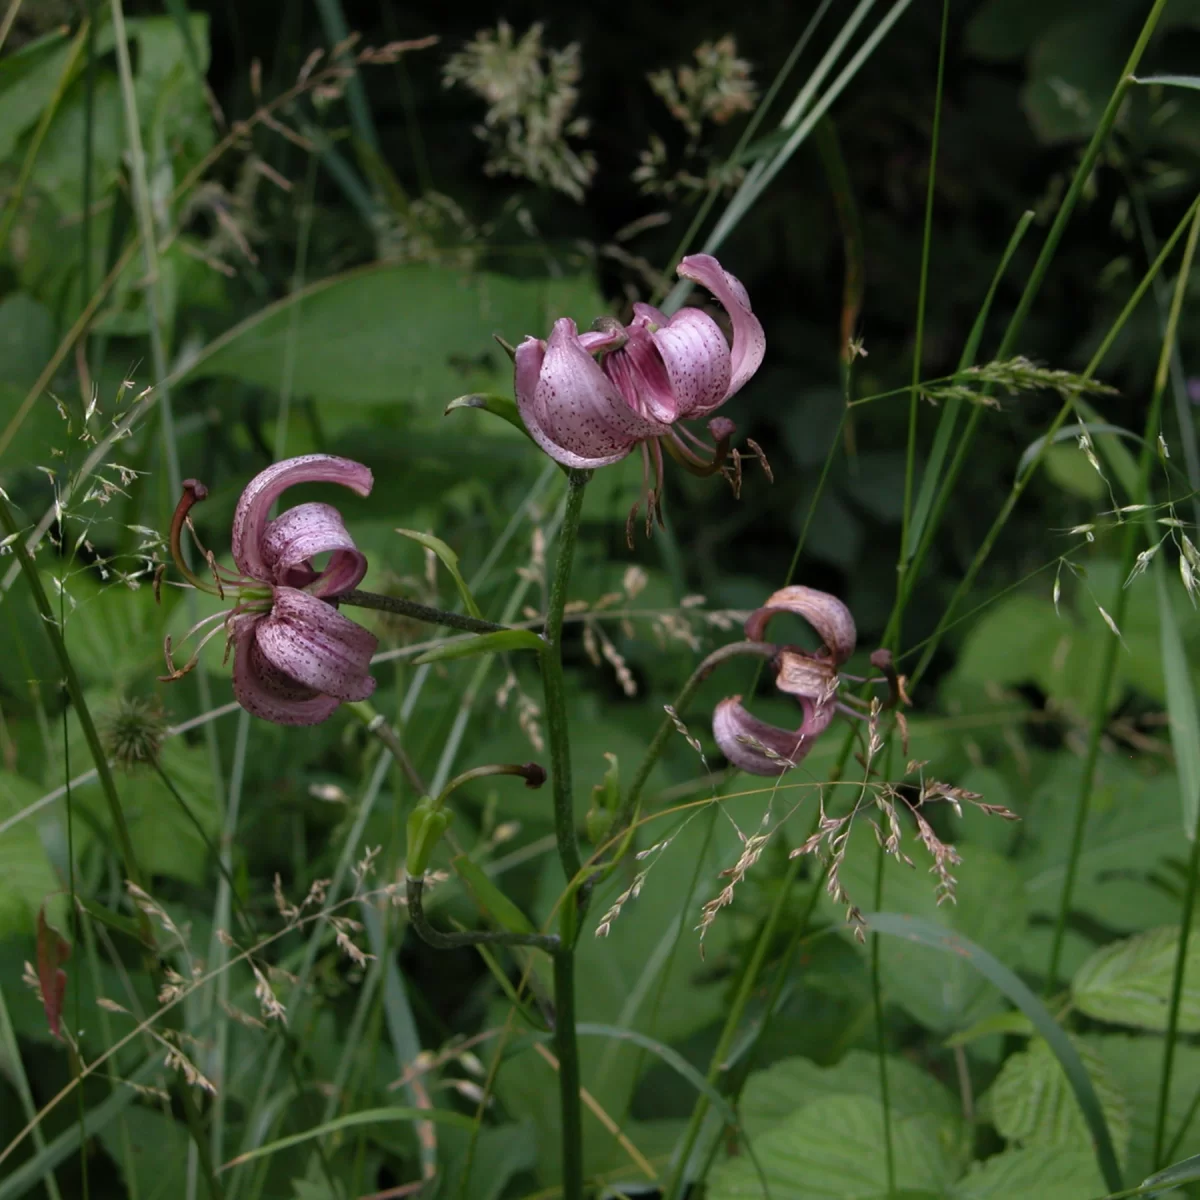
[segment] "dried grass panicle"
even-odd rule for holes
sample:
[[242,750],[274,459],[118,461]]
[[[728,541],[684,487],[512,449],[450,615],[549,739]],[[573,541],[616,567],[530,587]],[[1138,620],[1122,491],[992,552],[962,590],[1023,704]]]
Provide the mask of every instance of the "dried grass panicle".
[[722,909],[733,902],[736,887],[759,860],[764,849],[770,838],[769,833],[744,836],[738,830],[742,843],[741,854],[734,865],[721,871],[718,876],[728,879],[728,883],[717,895],[702,906],[700,923],[696,928],[700,935],[700,949],[703,956],[704,940],[709,929]]

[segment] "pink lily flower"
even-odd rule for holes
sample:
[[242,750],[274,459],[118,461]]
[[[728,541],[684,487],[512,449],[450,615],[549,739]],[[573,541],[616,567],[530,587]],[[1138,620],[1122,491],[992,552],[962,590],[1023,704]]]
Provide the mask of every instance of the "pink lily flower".
[[[515,392],[520,415],[533,440],[555,460],[570,468],[589,469],[616,463],[641,445],[648,514],[662,501],[662,446],[690,468],[706,475],[720,468],[735,426],[721,417],[708,425],[717,445],[709,445],[678,422],[710,416],[745,385],[759,367],[765,354],[765,335],[742,284],[710,255],[694,255],[683,258],[677,273],[706,287],[723,305],[731,319],[732,341],[728,343],[718,324],[699,308],[684,308],[670,317],[646,303],[634,304],[634,320],[627,327],[603,317],[594,331],[580,334],[571,318],[557,319],[548,342],[528,336],[515,350]],[[657,486],[649,485],[651,457]]]
[[837,710],[843,708],[835,701],[840,684],[838,669],[855,652],[856,627],[849,609],[835,596],[802,586],[788,586],[774,593],[764,606],[754,611],[743,626],[748,640],[764,642],[767,624],[778,614],[788,612],[801,616],[821,638],[823,645],[814,653],[791,646],[782,647],[774,660],[777,688],[797,698],[803,714],[800,726],[791,731],[771,725],[750,714],[741,704],[741,695],[721,700],[714,711],[713,724],[714,739],[727,759],[741,769],[756,775],[779,776],[800,762],[831,723]]
[[[245,489],[235,511],[231,540],[237,575],[217,565],[212,554],[206,554],[216,587],[188,571],[179,551],[180,534],[191,506],[208,495],[205,486],[189,479],[174,518],[171,542],[177,564],[195,587],[224,596],[230,589],[238,598],[232,610],[207,620],[222,622],[204,638],[205,642],[223,627],[234,650],[233,686],[236,699],[249,713],[283,725],[312,725],[327,719],[341,702],[366,700],[376,688],[368,668],[378,642],[372,634],[338,612],[331,601],[359,584],[367,569],[366,558],[356,547],[336,509],[325,503],[302,503],[269,520],[271,504],[291,485],[312,482],[336,482],[365,497],[373,485],[372,471],[358,462],[315,453],[275,463],[256,476]],[[194,667],[200,649],[181,670],[174,667],[168,638],[167,660],[172,680]],[[320,554],[330,555],[320,570],[311,561]]]

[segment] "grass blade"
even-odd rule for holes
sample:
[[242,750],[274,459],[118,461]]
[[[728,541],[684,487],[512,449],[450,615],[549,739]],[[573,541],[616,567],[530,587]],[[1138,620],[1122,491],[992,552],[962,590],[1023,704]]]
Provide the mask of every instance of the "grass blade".
[[474,1124],[473,1118],[448,1110],[401,1107],[392,1108],[370,1109],[348,1114],[299,1133],[272,1142],[243,1153],[222,1166],[220,1171],[271,1155],[342,1130],[368,1124],[432,1121],[470,1130]]
[[1062,1066],[1093,1138],[1098,1164],[1108,1187],[1115,1192],[1122,1187],[1121,1174],[1106,1120],[1093,1084],[1075,1047],[1043,1003],[1014,972],[989,953],[962,936],[921,918],[895,913],[875,913],[863,916],[864,923],[871,932],[906,940],[939,950],[969,963],[1021,1010],[1048,1044]]

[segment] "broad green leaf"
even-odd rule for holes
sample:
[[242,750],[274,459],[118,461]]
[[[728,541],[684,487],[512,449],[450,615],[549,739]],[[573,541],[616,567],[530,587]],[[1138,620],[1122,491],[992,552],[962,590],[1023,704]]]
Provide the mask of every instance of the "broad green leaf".
[[[1180,935],[1178,926],[1164,926],[1104,947],[1095,953],[1076,974],[1071,985],[1073,1003],[1080,1011],[1098,1020],[1158,1031],[1166,1029],[1174,968]],[[1200,937],[1189,938],[1178,1023],[1180,1033],[1200,1033]]]
[[964,960],[1019,1007],[1050,1046],[1067,1076],[1087,1122],[1098,1164],[1111,1191],[1120,1187],[1121,1175],[1102,1107],[1091,1079],[1075,1047],[1045,1006],[1021,979],[1002,962],[982,948],[927,921],[890,913],[877,913],[864,916],[867,928],[874,932],[925,944],[952,958]]
[[177,1200],[186,1194],[187,1163],[190,1138],[185,1125],[157,1111],[136,1105],[125,1113],[123,1124],[128,1136],[128,1170],[123,1152],[125,1145],[121,1125],[109,1124],[100,1134],[100,1139],[108,1155],[123,1171],[128,1195],[137,1195],[140,1200]]
[[[0,937],[16,934],[32,937],[38,910],[44,901],[52,901],[49,919],[61,926],[66,903],[61,894],[61,883],[54,873],[38,832],[37,818],[28,818],[0,833]],[[12,772],[0,772],[0,822],[11,817],[40,798],[43,790]]]
[[413,660],[416,665],[461,659],[486,654],[527,650],[539,653],[545,648],[545,644],[539,636],[531,631],[515,629],[483,634],[461,641],[450,641],[429,650]]
[[1188,656],[1179,630],[1167,585],[1165,564],[1161,555],[1155,560],[1154,571],[1160,621],[1161,650],[1171,742],[1178,769],[1181,814],[1184,833],[1189,839],[1196,836],[1198,816],[1200,812],[1200,725],[1193,682],[1188,666]]
[[459,569],[458,556],[445,541],[431,534],[398,527],[395,531],[404,537],[416,542],[434,553],[450,573],[466,608],[470,615],[477,618],[482,618],[482,613]]
[[[983,847],[961,846],[962,864],[952,869],[958,880],[957,903],[937,903],[929,856],[922,846],[906,842],[903,848],[916,864],[915,869],[889,857],[884,860],[883,906],[891,912],[916,914],[948,932],[954,931],[1005,960],[1019,945],[1026,923],[1025,904],[1016,867]],[[1000,998],[968,960],[947,957],[926,945],[889,940],[879,948],[885,998],[900,1005],[925,1027],[944,1035],[967,1027],[1000,1008]],[[852,904],[868,905],[874,892],[876,841],[866,824],[854,834],[839,876]],[[844,924],[844,912],[830,902],[823,902],[830,918]]]
[[375,403],[407,402],[444,408],[449,400],[466,392],[498,392],[511,385],[512,363],[491,336],[499,330],[511,340],[527,335],[544,336],[555,317],[574,316],[583,328],[605,311],[591,278],[520,280],[496,274],[429,265],[368,267],[323,280],[259,312],[212,343],[189,369],[188,378],[223,375],[277,390],[282,384],[286,350],[290,353],[296,391],[306,396]]
[[[883,1197],[889,1189],[883,1145],[883,1110],[878,1101],[870,1097],[841,1095],[809,1103],[753,1142],[772,1200],[816,1200],[826,1197]],[[939,1119],[930,1115],[906,1116],[893,1113],[891,1129],[897,1189],[943,1194],[957,1171],[939,1135]],[[763,1199],[764,1189],[753,1164],[743,1156],[724,1162],[711,1173],[707,1193],[709,1200]]]
[[[819,1100],[841,1095],[866,1096],[880,1101],[880,1073],[877,1055],[863,1050],[851,1050],[835,1066],[823,1068],[803,1056],[785,1059],[749,1076],[743,1091],[740,1107],[744,1129],[748,1137],[756,1138],[780,1124],[796,1110]],[[905,1116],[929,1114],[939,1117],[947,1124],[957,1124],[959,1109],[957,1100],[933,1077],[905,1059],[889,1056],[887,1062],[889,1099],[893,1112]]]
[[458,855],[451,859],[451,864],[470,889],[480,906],[503,928],[511,932],[524,933],[536,932],[532,923],[519,908],[493,883],[482,867],[465,855]]
[[[453,1127],[443,1127],[439,1132],[438,1155],[446,1165],[446,1178],[450,1185],[441,1188],[441,1194],[449,1196],[464,1195],[474,1200],[499,1200],[511,1178],[519,1172],[532,1170],[537,1163],[538,1147],[535,1130],[530,1122],[506,1123],[479,1129],[477,1138]],[[467,1165],[467,1148],[473,1144],[470,1179],[463,1188],[460,1184],[460,1178]]]
[[[1161,1078],[1163,1041],[1155,1035],[1122,1034],[1087,1034],[1079,1041],[1095,1050],[1104,1063],[1108,1074],[1120,1088],[1128,1103],[1131,1117],[1131,1138],[1127,1155],[1126,1181],[1133,1184],[1153,1170],[1153,1144]],[[1172,1139],[1188,1116],[1200,1076],[1200,1048],[1181,1041],[1176,1046],[1167,1113],[1167,1136]],[[1200,1123],[1193,1112],[1191,1124],[1178,1149],[1181,1155],[1200,1153]]]
[[[1024,1146],[1079,1148],[1082,1152],[1091,1154],[1091,1135],[1077,1100],[1055,1056],[1043,1038],[1033,1038],[1028,1049],[1009,1056],[986,1096],[995,1128],[1008,1141]],[[1107,1071],[1099,1054],[1087,1045],[1075,1044],[1098,1095],[1119,1159],[1124,1159],[1130,1136],[1130,1114],[1126,1098]]]
[[1104,1194],[1106,1187],[1090,1151],[1066,1148],[1035,1147],[1007,1151],[975,1164],[964,1178],[958,1181],[948,1193],[952,1200],[1012,1200],[1016,1197],[1034,1197],[1038,1200],[1087,1200]]

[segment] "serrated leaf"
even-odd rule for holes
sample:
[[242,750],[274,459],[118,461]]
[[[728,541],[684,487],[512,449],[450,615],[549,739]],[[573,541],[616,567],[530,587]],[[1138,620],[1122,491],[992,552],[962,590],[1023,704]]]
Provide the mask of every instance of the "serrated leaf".
[[[1175,959],[1179,942],[1179,927],[1164,926],[1107,946],[1096,952],[1075,975],[1071,987],[1073,1002],[1080,1011],[1099,1020],[1156,1031],[1166,1030]],[[1200,1033],[1200,936],[1189,939],[1177,1028],[1182,1033]]]
[[429,663],[454,660],[492,653],[499,653],[522,650],[530,650],[540,653],[546,646],[539,636],[531,631],[514,629],[482,634],[470,639],[451,641],[427,651],[412,661],[418,665]]
[[[873,1052],[852,1049],[833,1067],[822,1067],[803,1056],[785,1059],[751,1075],[747,1080],[740,1105],[743,1127],[748,1137],[756,1138],[783,1122],[796,1110],[818,1100],[843,1095],[864,1096],[880,1100],[880,1076],[878,1058]],[[890,1102],[895,1113],[910,1116],[926,1113],[956,1122],[959,1110],[957,1101],[936,1079],[905,1059],[889,1056],[887,1065]]]
[[[883,1110],[877,1099],[842,1095],[810,1103],[752,1142],[773,1200],[815,1200],[826,1197],[882,1197],[888,1193],[888,1179],[883,1144]],[[941,1195],[957,1171],[938,1134],[939,1119],[933,1115],[893,1116],[891,1125],[897,1190],[925,1190]],[[708,1200],[762,1200],[764,1189],[753,1163],[743,1156],[718,1166],[709,1177]]]
[[1091,1153],[1079,1150],[1038,1147],[1018,1150],[1010,1150],[973,1165],[967,1175],[955,1184],[949,1194],[952,1200],[1010,1200],[1014,1197],[1035,1197],[1039,1200],[1079,1200],[1104,1194],[1105,1186]]
[[[1062,1147],[1078,1146],[1082,1152],[1091,1154],[1091,1135],[1072,1089],[1057,1060],[1044,1039],[1034,1038],[1027,1049],[1008,1057],[987,1095],[994,1125],[1005,1139],[1023,1146]],[[1093,1048],[1076,1043],[1076,1047],[1099,1098],[1119,1159],[1124,1159],[1129,1144],[1130,1120],[1127,1100],[1106,1069],[1102,1059]]]

